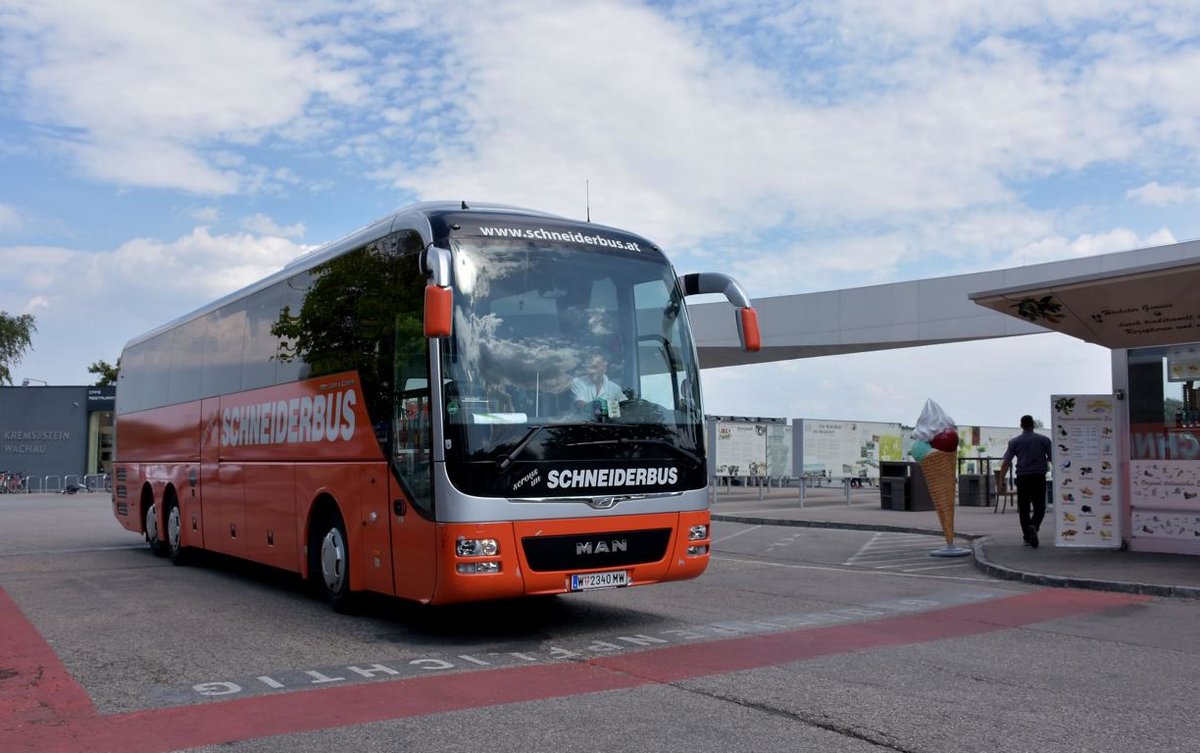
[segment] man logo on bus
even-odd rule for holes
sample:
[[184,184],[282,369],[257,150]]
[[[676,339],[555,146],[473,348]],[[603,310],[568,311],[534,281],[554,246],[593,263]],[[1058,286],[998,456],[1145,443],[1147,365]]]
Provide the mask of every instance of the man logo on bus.
[[224,447],[246,445],[273,445],[307,442],[349,440],[354,436],[356,422],[354,407],[358,401],[355,389],[346,389],[322,395],[301,397],[226,408],[222,413],[220,444]]
[[601,540],[593,542],[592,541],[576,542],[576,555],[579,556],[597,554],[623,552],[627,552],[628,549],[627,540],[623,539],[616,539],[609,541]]

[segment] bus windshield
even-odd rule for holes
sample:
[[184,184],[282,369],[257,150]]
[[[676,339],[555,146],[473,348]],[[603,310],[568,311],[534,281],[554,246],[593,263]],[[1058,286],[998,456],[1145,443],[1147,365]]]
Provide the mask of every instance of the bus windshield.
[[497,463],[502,470],[515,461],[618,457],[687,459],[699,455],[702,426],[695,354],[674,270],[660,255],[577,249],[524,241],[460,237],[452,240],[455,304],[453,335],[441,345],[448,461]]

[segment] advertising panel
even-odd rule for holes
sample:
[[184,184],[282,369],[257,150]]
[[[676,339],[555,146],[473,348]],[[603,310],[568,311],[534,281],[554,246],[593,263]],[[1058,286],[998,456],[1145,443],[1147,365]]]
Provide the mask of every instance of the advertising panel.
[[1116,451],[1116,401],[1113,395],[1053,395],[1052,400],[1053,489],[1056,546],[1086,548],[1118,548],[1122,542],[1118,498],[1121,487]]

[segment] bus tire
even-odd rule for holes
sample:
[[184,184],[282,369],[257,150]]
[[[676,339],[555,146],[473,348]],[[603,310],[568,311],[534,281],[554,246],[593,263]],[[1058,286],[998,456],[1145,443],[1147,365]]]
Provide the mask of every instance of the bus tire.
[[189,549],[181,544],[182,526],[182,516],[178,502],[171,498],[167,503],[165,534],[166,534],[166,553],[171,562],[176,565],[183,565],[187,563],[190,554]]
[[166,545],[160,536],[157,510],[155,505],[152,500],[146,506],[143,520],[146,540],[152,553],[156,556],[164,556],[167,554]]
[[352,612],[353,596],[350,590],[350,555],[344,522],[336,508],[331,508],[314,529],[313,541],[310,547],[310,574],[315,590],[338,613],[346,614]]

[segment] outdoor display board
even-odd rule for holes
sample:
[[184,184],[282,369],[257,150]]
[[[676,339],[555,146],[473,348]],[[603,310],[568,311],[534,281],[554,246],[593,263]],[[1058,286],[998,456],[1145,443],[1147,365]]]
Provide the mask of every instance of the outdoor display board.
[[1166,459],[1136,460],[1131,462],[1131,534],[1133,539],[1169,539],[1194,546],[1200,539],[1200,506],[1196,490],[1200,485],[1200,468],[1194,460]]
[[772,423],[767,425],[766,444],[766,476],[774,478],[792,477],[793,473],[793,455],[792,426],[787,424]]
[[901,460],[903,456],[903,428],[897,423],[819,420],[806,419],[802,422],[804,471],[806,475],[818,475],[830,478],[856,477],[878,478],[880,460]]
[[767,464],[767,446],[768,424],[749,422],[741,422],[719,421],[716,428],[716,475],[721,477],[762,476],[766,474]]
[[[716,475],[720,477],[754,477],[789,478],[795,475],[793,463],[797,451],[802,453],[803,473],[839,483],[842,478],[878,479],[880,461],[900,461],[905,459],[911,441],[910,430],[898,423],[805,419],[795,421],[803,443],[797,448],[798,437],[793,435],[793,423],[761,420],[716,420],[714,455]],[[977,473],[975,460],[979,457],[1002,456],[1009,438],[1020,432],[1016,428],[961,426],[959,455],[966,461],[959,471],[966,473]]]
[[1061,547],[1119,548],[1122,541],[1118,496],[1121,488],[1116,437],[1116,401],[1113,395],[1053,395],[1052,400],[1053,494],[1055,523],[1055,544]]

